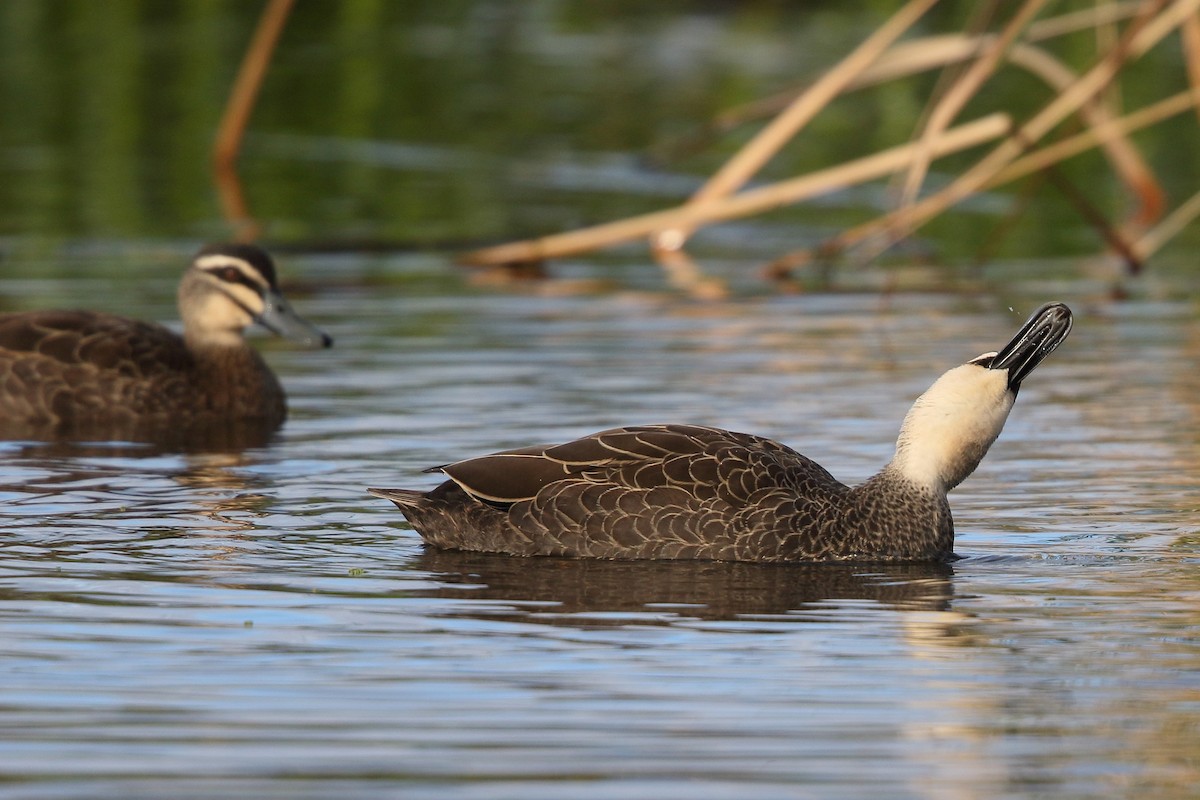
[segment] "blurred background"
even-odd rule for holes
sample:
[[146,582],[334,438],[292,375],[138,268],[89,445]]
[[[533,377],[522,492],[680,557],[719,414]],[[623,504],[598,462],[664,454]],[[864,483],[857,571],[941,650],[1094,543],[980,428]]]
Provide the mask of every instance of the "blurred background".
[[[761,119],[714,134],[709,126],[723,111],[799,88],[838,61],[896,11],[895,2],[781,2],[777,0],[633,2],[464,0],[395,3],[382,0],[303,0],[292,7],[253,110],[238,163],[246,204],[272,249],[335,252],[376,263],[398,254],[423,253],[422,269],[452,271],[453,256],[479,245],[564,230],[679,204],[762,125]],[[70,272],[82,247],[91,271],[128,270],[236,233],[223,214],[210,166],[216,128],[264,4],[230,0],[7,0],[0,9],[0,262],[8,274]],[[973,276],[1008,284],[1033,274],[1110,279],[1120,265],[1090,260],[1106,248],[1100,235],[1054,187],[1036,176],[969,199],[871,267],[933,264],[935,282]],[[901,143],[912,137],[939,75],[936,70],[839,97],[767,165],[756,181],[790,177]],[[786,251],[817,245],[832,233],[883,212],[895,200],[881,183],[699,231],[689,249],[706,270],[761,291],[758,267]],[[1160,180],[1170,209],[1200,188],[1195,114],[1189,111],[1138,133],[1133,139]],[[1118,101],[1129,110],[1187,87],[1178,35],[1124,69]],[[967,120],[1001,108],[1022,119],[1052,99],[1046,84],[1010,68],[989,81],[960,116]],[[1135,205],[1100,154],[1094,150],[1064,163],[1060,172],[1109,219],[1118,219]],[[642,243],[567,260],[550,271],[660,281]],[[1189,292],[1200,228],[1193,224],[1151,260],[1157,291]],[[980,5],[970,0],[943,0],[915,26],[911,37],[969,30]],[[1059,58],[1079,71],[1095,60],[1096,34],[1086,30],[1048,43]],[[936,161],[927,185],[937,186],[984,151]],[[853,286],[863,268],[852,264],[840,277]],[[1055,13],[1093,6],[1084,2],[1055,4]]]

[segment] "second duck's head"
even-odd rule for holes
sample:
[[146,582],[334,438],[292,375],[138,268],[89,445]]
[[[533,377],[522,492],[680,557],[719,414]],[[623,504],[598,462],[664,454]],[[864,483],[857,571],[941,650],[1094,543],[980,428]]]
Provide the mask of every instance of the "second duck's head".
[[1072,327],[1072,316],[1068,307],[1060,303],[1050,303],[1038,309],[1012,339],[1000,351],[986,353],[946,372],[916,401],[903,422],[892,465],[911,481],[944,491],[952,489],[973,472],[1001,431],[1024,379],[1065,340]]
[[269,255],[259,247],[247,244],[215,244],[203,248],[194,258],[179,287],[178,301],[185,337],[194,346],[228,346],[241,344],[243,329],[256,322],[274,333],[310,347],[330,347],[333,339],[294,312],[278,288],[274,265]]

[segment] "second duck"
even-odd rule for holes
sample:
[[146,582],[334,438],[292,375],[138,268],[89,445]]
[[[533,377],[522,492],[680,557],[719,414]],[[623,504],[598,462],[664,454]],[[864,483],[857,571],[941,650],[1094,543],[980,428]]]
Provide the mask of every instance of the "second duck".
[[329,347],[333,340],[297,315],[280,292],[272,259],[260,247],[244,244],[222,244],[205,247],[194,258],[179,286],[178,304],[183,323],[182,336],[162,326],[101,312],[82,310],[31,311],[0,315],[0,416],[6,433],[26,428],[66,435],[86,430],[91,436],[140,425],[174,429],[199,424],[252,422],[266,431],[276,429],[287,414],[285,395],[275,375],[243,337],[243,330],[254,323],[311,347]]

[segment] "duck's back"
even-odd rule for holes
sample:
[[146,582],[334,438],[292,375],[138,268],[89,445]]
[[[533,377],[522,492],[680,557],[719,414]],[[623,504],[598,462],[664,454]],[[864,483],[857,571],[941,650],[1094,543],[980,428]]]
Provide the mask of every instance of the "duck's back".
[[566,444],[500,453],[441,467],[452,478],[429,493],[388,493],[426,540],[439,547],[530,555],[555,555],[628,559],[694,559],[786,561],[840,558],[846,543],[839,531],[849,510],[848,488],[814,462],[782,444],[756,436],[691,425],[654,425],[608,430]]
[[206,359],[191,352],[181,336],[159,325],[91,311],[40,311],[0,315],[0,413],[9,423],[18,421],[63,426],[101,421],[135,421],[158,417],[182,424],[210,415],[283,416],[283,399],[277,383],[252,348],[245,347]]

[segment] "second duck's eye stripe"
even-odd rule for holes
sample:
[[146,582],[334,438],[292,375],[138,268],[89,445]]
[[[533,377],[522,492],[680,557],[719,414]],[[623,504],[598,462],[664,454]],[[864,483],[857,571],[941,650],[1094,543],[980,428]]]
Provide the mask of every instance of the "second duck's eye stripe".
[[245,286],[258,294],[262,295],[263,287],[248,276],[239,268],[232,266],[224,266],[206,269],[206,271],[210,274],[224,282],[239,284]]

